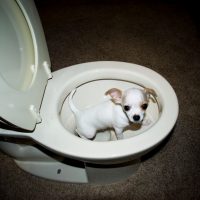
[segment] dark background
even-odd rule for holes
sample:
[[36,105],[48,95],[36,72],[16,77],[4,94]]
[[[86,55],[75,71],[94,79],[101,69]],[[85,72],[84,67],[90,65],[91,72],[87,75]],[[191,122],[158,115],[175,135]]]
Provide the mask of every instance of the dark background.
[[156,71],[162,75],[170,82],[177,94],[180,106],[180,111],[176,126],[168,138],[157,148],[142,158],[142,164],[137,174],[124,181],[115,184],[98,186],[92,185],[61,183],[42,179],[31,175],[19,169],[14,163],[12,159],[3,153],[0,153],[0,195],[1,199],[85,199],[120,199],[155,200],[170,199],[191,200],[200,199],[200,120],[199,107],[200,99],[200,44],[199,7],[196,2],[170,1],[98,0],[76,0],[72,1],[50,0],[37,0],[36,3],[44,29],[52,64],[52,71],[78,63],[101,60],[109,60],[129,62],[146,66]]

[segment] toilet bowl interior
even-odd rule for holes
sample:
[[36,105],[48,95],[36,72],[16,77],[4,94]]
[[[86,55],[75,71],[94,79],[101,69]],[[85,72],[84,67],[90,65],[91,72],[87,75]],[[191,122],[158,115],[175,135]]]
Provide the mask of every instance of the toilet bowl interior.
[[[101,80],[90,81],[78,86],[75,94],[73,98],[73,102],[79,109],[83,109],[89,106],[94,105],[103,100],[106,91],[111,88],[118,88],[124,90],[130,88],[142,88],[144,87],[136,83],[122,80],[110,79],[99,79]],[[142,125],[132,124],[124,130],[124,138],[128,138],[133,137],[144,132],[153,126],[160,116],[159,105],[151,100],[150,99],[149,105],[146,111],[146,117],[152,121],[149,125]],[[66,99],[60,104],[59,111],[59,115],[61,123],[66,129],[67,131],[76,136],[77,136],[76,131],[75,132],[76,126],[74,116],[69,107],[68,100],[68,95],[70,94],[65,94]],[[97,141],[113,141],[117,139],[114,132],[111,128],[103,131],[98,131],[94,140]]]

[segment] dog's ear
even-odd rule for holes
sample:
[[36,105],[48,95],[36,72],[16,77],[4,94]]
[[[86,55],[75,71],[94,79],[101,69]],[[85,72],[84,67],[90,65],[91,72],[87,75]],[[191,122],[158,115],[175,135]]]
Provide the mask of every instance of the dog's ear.
[[[156,90],[154,90],[150,88],[144,88],[144,91],[147,95],[149,100],[151,98],[153,101],[154,103],[156,98],[157,98],[157,95],[155,91]],[[154,99],[150,97],[153,96],[154,98]]]
[[113,88],[109,90],[104,94],[107,95],[111,96],[113,102],[117,104],[121,104],[122,100],[122,91],[116,88]]

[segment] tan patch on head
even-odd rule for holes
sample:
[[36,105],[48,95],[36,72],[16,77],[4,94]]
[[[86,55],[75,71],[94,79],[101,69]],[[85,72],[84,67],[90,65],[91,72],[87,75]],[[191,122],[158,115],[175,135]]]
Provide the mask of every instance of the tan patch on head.
[[111,88],[113,89],[108,90],[105,94],[110,96],[112,99],[114,103],[121,103],[122,99],[122,91],[116,88]]
[[[144,88],[144,91],[148,95],[148,99],[151,99],[155,103],[155,99],[157,98],[157,95],[155,91],[156,91],[150,88]],[[151,98],[152,95],[154,98]],[[154,98],[156,98],[154,99]]]

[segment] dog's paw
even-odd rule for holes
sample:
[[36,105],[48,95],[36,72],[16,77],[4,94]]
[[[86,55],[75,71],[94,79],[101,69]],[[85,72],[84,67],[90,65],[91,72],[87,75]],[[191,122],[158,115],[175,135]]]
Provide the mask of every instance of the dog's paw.
[[124,137],[123,133],[121,134],[116,134],[117,140],[121,140],[125,138]]

